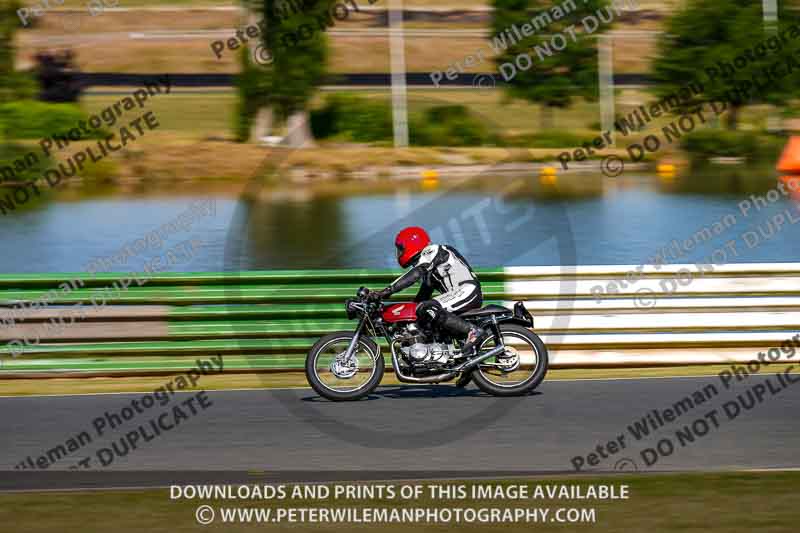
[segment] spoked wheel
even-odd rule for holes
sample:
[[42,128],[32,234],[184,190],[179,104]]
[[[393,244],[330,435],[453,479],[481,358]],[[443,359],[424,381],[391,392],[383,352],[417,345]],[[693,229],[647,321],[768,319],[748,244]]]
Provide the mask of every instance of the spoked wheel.
[[376,343],[369,338],[361,337],[358,345],[349,359],[344,358],[354,334],[350,332],[339,332],[324,336],[311,348],[306,360],[306,375],[309,383],[320,396],[335,401],[356,400],[372,392],[382,380],[385,364],[383,358],[379,353]]
[[[497,396],[513,396],[525,394],[535,389],[544,378],[548,367],[548,355],[546,347],[537,334],[519,325],[506,324],[499,327],[505,349],[504,353],[487,359],[480,363],[472,375],[476,384],[482,391]],[[481,344],[480,352],[485,352],[495,347],[497,343],[493,337]]]

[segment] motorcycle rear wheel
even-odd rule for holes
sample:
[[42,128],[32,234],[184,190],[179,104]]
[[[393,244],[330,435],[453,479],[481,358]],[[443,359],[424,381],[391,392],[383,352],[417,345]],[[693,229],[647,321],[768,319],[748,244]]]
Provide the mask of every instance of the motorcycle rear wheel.
[[[380,383],[384,375],[385,363],[379,352],[377,344],[370,338],[362,336],[350,362],[341,360],[354,336],[353,332],[344,331],[328,334],[320,338],[310,350],[306,359],[305,370],[307,379],[312,388],[321,396],[332,401],[350,401],[359,399],[371,393]],[[341,359],[337,365],[337,356]]]
[[[548,367],[548,353],[545,344],[536,334],[524,327],[514,324],[504,324],[499,327],[503,342],[508,347],[503,355],[489,358],[481,363],[472,373],[473,380],[482,391],[495,396],[516,396],[526,394],[534,390],[544,380]],[[494,347],[497,341],[490,337],[480,346],[480,352],[485,352]]]

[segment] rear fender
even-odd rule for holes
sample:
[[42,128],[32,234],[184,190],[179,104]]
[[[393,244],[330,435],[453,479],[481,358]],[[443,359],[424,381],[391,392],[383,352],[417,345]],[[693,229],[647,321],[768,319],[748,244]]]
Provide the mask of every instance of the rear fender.
[[525,307],[522,301],[517,301],[514,306],[512,322],[529,328],[534,328],[534,323],[533,318],[529,311]]
[[519,301],[515,303],[513,311],[508,309],[506,312],[499,312],[482,318],[473,321],[481,327],[488,328],[495,319],[498,324],[504,323],[517,324],[524,327],[533,328],[534,322],[532,316],[524,306],[523,302]]

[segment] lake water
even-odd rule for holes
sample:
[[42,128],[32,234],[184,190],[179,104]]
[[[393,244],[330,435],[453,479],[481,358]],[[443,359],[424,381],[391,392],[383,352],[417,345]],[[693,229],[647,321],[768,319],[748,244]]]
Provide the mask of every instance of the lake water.
[[[400,227],[412,224],[428,228],[436,239],[455,244],[474,266],[581,264],[638,264],[651,262],[661,249],[666,263],[707,262],[712,253],[716,263],[800,261],[800,212],[797,200],[783,195],[764,205],[758,199],[779,183],[775,177],[729,171],[667,179],[644,175],[621,178],[581,175],[559,177],[555,184],[542,184],[538,177],[483,179],[454,186],[448,179],[437,184],[363,186],[352,190],[332,185],[324,189],[268,188],[243,195],[199,191],[176,195],[135,197],[112,194],[51,202],[0,217],[0,270],[5,273],[79,272],[91,269],[121,272],[138,271],[157,260],[161,270],[190,272],[288,268],[394,268],[393,236]],[[748,212],[741,204],[748,201],[753,205]]]

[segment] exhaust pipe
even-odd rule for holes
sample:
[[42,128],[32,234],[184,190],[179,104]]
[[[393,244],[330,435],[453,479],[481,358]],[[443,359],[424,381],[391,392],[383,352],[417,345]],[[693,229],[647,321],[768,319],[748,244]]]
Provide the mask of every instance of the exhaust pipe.
[[432,376],[418,377],[406,376],[397,369],[395,372],[399,381],[410,383],[437,383],[450,380],[456,377],[458,373],[452,372]]
[[460,373],[465,371],[470,370],[476,366],[481,362],[489,358],[499,354],[505,350],[505,346],[497,346],[491,350],[479,356],[464,363],[455,369],[455,371]]

